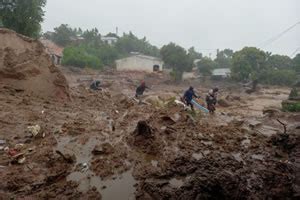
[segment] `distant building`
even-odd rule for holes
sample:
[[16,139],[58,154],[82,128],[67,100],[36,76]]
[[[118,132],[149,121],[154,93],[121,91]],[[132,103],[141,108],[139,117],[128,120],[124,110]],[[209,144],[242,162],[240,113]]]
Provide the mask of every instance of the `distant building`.
[[56,65],[60,65],[61,63],[61,62],[63,55],[63,47],[61,47],[57,45],[53,42],[49,40],[45,39],[42,39],[40,40],[42,44],[43,44],[45,48],[47,53],[49,54],[51,58],[53,63]]
[[116,63],[116,67],[118,71],[142,71],[149,72],[162,71],[163,66],[163,62],[160,58],[143,55],[139,54],[136,54],[129,57],[117,60]]
[[116,37],[107,36],[103,36],[102,38],[101,36],[101,40],[105,43],[111,45],[115,44],[117,42],[118,38]]
[[212,77],[215,78],[226,78],[230,77],[231,73],[231,72],[230,68],[218,68],[220,69],[216,69],[212,71]]

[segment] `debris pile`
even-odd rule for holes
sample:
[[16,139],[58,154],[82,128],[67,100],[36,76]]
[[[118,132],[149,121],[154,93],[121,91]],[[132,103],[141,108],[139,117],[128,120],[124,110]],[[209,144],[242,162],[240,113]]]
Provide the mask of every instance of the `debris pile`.
[[61,100],[65,100],[69,99],[69,88],[65,77],[52,62],[49,55],[45,51],[43,45],[38,41],[25,37],[7,29],[0,29],[0,84],[13,89],[19,92],[23,92],[28,95],[38,96],[44,98],[52,98]]

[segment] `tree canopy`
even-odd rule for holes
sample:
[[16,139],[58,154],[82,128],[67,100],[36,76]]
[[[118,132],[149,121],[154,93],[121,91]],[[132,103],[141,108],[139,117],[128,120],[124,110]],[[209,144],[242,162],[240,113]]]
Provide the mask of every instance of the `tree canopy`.
[[293,62],[292,60],[293,64],[293,66],[294,70],[298,73],[300,73],[300,54],[298,54],[293,58]]
[[216,62],[216,67],[219,68],[231,68],[232,64],[233,50],[229,49],[225,49],[221,51],[219,51],[218,50],[217,55],[214,61]]
[[40,34],[41,28],[41,22],[43,22],[44,13],[43,8],[46,4],[46,0],[0,0],[0,21],[2,20],[4,27],[11,29],[21,34],[25,35],[29,37],[37,38]]
[[232,63],[233,63],[232,68],[232,77],[236,80],[242,81],[247,80],[257,80],[262,83],[270,84],[275,85],[273,84],[280,85],[292,85],[296,81],[297,77],[295,71],[295,61],[291,59],[287,56],[277,55],[272,55],[268,52],[265,52],[254,47],[246,47],[241,50],[234,53]]
[[181,80],[183,72],[188,71],[190,71],[192,68],[192,61],[189,56],[186,50],[182,47],[173,43],[169,43],[169,44],[162,47],[160,53],[163,60],[165,64],[165,66],[172,69],[174,73],[175,79],[176,80],[178,81]]
[[199,72],[205,76],[211,75],[212,74],[212,70],[216,67],[216,63],[211,59],[207,57],[202,58],[198,63],[197,61],[197,65]]
[[[71,44],[72,38],[75,38],[79,29],[72,29],[69,25],[65,24],[62,24],[58,27],[54,28],[54,32],[50,39],[57,44],[62,46],[66,46],[70,44]],[[81,32],[81,29],[80,30]]]
[[233,61],[232,70],[232,77],[236,79],[237,80],[248,80],[253,79],[251,80],[257,79],[259,74],[265,69],[266,65],[266,54],[265,52],[254,47],[246,47],[241,50],[234,53],[233,56],[232,63]]
[[131,32],[129,32],[129,34],[124,33],[122,37],[119,38],[115,46],[119,53],[124,56],[128,55],[132,52],[138,52],[146,55],[158,57],[159,55],[159,49],[155,46],[151,45],[147,40],[146,37],[140,39]]

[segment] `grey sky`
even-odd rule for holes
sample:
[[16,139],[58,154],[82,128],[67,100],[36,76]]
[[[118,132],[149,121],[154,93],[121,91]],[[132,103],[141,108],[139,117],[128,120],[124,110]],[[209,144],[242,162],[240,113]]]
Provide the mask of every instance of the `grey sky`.
[[[73,27],[80,27],[84,29],[96,27],[104,34],[111,32],[115,32],[115,27],[119,27],[119,33],[131,31],[140,37],[146,36],[151,43],[160,47],[172,41],[186,48],[193,46],[199,51],[207,55],[216,51],[204,49],[220,49],[229,48],[238,50],[245,46],[257,46],[263,42],[277,35],[292,25],[300,21],[300,0],[83,0],[47,0],[45,21],[43,25],[43,31],[51,30],[55,27],[63,23],[67,23]],[[262,49],[275,53],[290,55],[300,46],[300,23],[297,26],[275,42]]]

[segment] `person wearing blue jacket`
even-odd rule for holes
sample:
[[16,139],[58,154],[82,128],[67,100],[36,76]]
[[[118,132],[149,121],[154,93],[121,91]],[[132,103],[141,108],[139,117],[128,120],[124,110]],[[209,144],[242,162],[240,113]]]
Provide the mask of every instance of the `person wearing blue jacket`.
[[196,95],[194,91],[194,88],[191,86],[184,94],[183,99],[186,105],[191,107],[192,110],[194,110],[194,107],[192,103],[191,102],[193,98],[193,97],[198,98],[200,97]]

